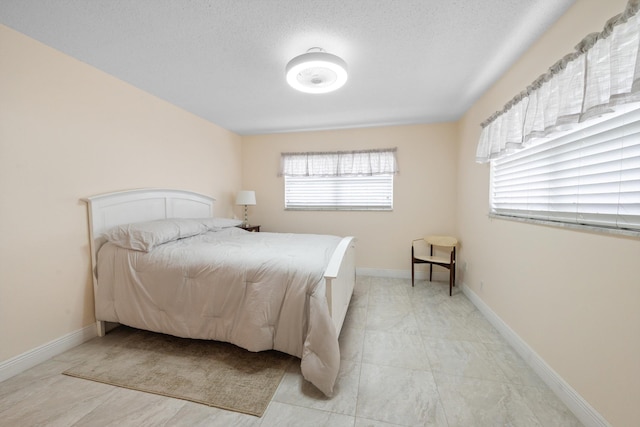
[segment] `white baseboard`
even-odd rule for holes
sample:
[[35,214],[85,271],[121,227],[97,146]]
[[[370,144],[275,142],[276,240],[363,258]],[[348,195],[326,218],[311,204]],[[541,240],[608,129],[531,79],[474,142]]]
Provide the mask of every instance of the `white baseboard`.
[[380,269],[364,268],[356,268],[356,275],[363,276],[385,277],[396,278],[403,278],[410,277],[410,270],[407,277],[407,271],[401,270]]
[[[356,274],[358,275],[367,276],[411,279],[411,271],[409,270],[374,269],[370,268],[356,268]],[[443,281],[448,282],[449,278],[449,272],[448,271],[433,271],[433,281]],[[415,270],[415,280],[428,280],[428,271]]]
[[612,427],[609,423],[557,373],[522,339],[493,311],[469,287],[462,283],[462,290],[467,297],[520,355],[525,361],[541,378],[561,400],[586,427]]
[[26,370],[50,359],[55,356],[83,343],[97,336],[96,325],[93,323],[81,329],[70,333],[52,341],[0,363],[0,382],[12,377]]

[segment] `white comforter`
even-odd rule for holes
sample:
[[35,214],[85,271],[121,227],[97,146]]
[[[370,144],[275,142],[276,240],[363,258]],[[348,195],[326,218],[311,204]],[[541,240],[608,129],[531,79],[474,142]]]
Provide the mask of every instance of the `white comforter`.
[[330,397],[332,393],[340,362],[337,334],[329,314],[323,277],[324,270],[340,238],[334,236],[269,233],[249,233],[236,227],[220,230],[160,245],[149,253],[121,248],[109,242],[100,249],[97,267],[98,283],[96,314],[98,320],[117,322],[139,328],[184,337],[227,341],[251,351],[275,349],[301,358],[303,376]]

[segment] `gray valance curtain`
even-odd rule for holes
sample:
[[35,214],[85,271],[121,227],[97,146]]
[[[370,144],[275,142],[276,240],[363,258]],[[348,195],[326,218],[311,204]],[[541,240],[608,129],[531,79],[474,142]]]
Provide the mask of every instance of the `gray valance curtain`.
[[396,156],[397,148],[383,149],[353,151],[282,153],[279,176],[288,176],[292,177],[311,176],[337,177],[342,176],[366,176],[398,173]]
[[616,111],[620,107],[640,101],[640,58],[638,54],[640,43],[640,0],[630,0],[624,12],[610,19],[602,32],[590,34],[577,45],[575,51],[567,55],[551,67],[525,90],[513,98],[501,111],[497,112],[482,123],[482,130],[476,154],[476,162],[484,163],[512,151],[526,147],[560,132],[572,129],[578,124]]

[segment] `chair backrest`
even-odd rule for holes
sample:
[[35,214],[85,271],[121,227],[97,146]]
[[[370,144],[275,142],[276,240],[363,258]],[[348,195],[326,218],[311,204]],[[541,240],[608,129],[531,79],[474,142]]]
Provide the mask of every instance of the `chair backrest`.
[[423,238],[429,245],[443,247],[455,247],[458,243],[458,241],[455,237],[449,236],[430,235]]

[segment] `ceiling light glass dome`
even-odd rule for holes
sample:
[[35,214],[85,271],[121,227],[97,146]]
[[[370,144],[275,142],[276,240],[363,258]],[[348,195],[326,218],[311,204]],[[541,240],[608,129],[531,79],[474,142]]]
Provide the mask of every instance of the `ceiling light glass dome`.
[[338,89],[344,85],[348,79],[346,63],[342,59],[335,55],[325,52],[319,48],[312,48],[306,53],[293,58],[287,65],[286,70],[286,78],[289,85],[295,89],[307,93],[318,94],[331,92]]

